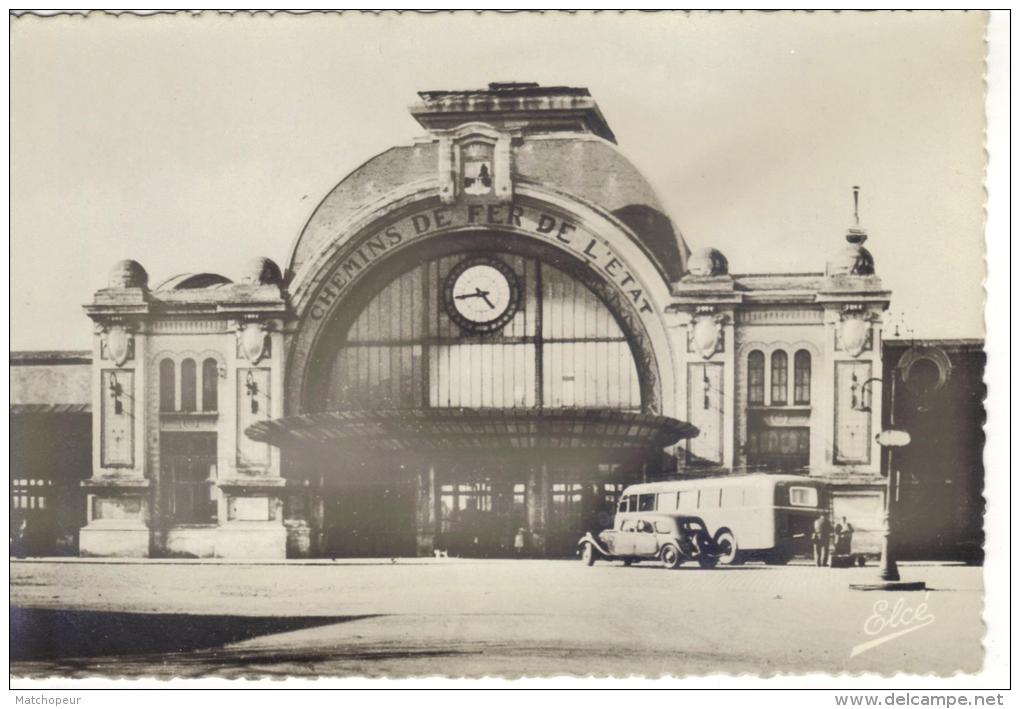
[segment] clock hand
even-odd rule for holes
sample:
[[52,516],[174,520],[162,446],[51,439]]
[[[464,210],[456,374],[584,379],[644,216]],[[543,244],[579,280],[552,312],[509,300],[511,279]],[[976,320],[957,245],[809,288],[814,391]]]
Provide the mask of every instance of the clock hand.
[[495,307],[488,297],[490,291],[484,291],[477,287],[475,291],[476,292],[454,296],[455,299],[480,298],[484,300],[489,307],[493,309]]
[[481,291],[480,289],[476,289],[476,292],[479,297],[481,297],[490,308],[491,309],[495,308],[494,304],[489,300],[488,296],[489,292],[487,291]]

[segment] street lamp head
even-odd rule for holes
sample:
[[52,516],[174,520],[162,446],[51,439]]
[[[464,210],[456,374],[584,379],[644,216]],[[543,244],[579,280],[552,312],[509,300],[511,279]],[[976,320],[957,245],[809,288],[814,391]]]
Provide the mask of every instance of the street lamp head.
[[902,447],[908,445],[912,441],[909,433],[905,431],[893,429],[888,429],[880,432],[876,435],[876,441],[880,446],[888,448]]

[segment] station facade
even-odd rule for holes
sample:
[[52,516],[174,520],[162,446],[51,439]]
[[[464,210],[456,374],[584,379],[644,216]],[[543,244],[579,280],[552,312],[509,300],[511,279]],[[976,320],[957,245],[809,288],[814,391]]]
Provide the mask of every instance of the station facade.
[[267,258],[254,258],[236,280],[201,271],[154,283],[138,261],[120,261],[85,310],[94,325],[91,377],[92,471],[82,483],[86,513],[77,544],[82,555],[263,557],[428,555],[438,548],[461,555],[509,556],[520,533],[530,555],[569,555],[582,532],[608,523],[621,488],[642,480],[761,471],[810,475],[832,483],[834,514],[850,516],[864,540],[881,529],[884,482],[876,433],[881,429],[882,327],[889,300],[859,227],[828,236],[833,256],[814,273],[734,274],[719,250],[689,247],[640,171],[621,154],[612,131],[587,89],[513,83],[475,91],[426,91],[411,109],[425,135],[370,159],[333,187],[310,216],[283,269]]

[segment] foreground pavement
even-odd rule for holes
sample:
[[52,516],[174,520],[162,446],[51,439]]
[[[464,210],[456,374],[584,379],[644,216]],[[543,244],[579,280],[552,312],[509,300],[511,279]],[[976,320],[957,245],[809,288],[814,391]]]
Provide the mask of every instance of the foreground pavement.
[[907,671],[943,675],[980,670],[982,662],[982,569],[942,565],[903,565],[903,580],[925,580],[930,592],[910,593],[850,591],[849,584],[875,580],[878,569],[823,569],[800,565],[667,570],[651,563],[631,567],[601,562],[590,568],[571,561],[413,560],[303,564],[17,561],[11,563],[11,675],[18,677],[110,677],[399,676],[702,675],[718,672],[760,675]]

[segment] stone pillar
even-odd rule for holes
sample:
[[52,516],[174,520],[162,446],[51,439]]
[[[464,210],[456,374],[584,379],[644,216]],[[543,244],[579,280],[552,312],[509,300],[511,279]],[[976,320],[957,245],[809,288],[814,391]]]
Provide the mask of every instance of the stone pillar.
[[527,518],[530,537],[530,549],[533,554],[543,555],[546,550],[546,530],[548,523],[549,479],[548,468],[545,463],[530,465],[528,469],[527,500]]
[[431,556],[433,552],[437,525],[436,504],[436,492],[435,467],[434,463],[428,463],[426,469],[418,472],[416,476],[416,547],[418,556]]
[[311,505],[311,509],[313,518],[314,550],[314,554],[321,555],[324,553],[325,539],[325,500],[326,490],[322,475],[320,474],[318,483]]
[[86,495],[86,525],[79,531],[79,553],[83,556],[120,556],[145,557],[151,554],[150,524],[153,517],[151,489],[154,484],[148,460],[150,452],[146,424],[150,391],[147,365],[149,354],[147,319],[149,307],[148,276],[136,261],[121,261],[113,267],[108,288],[98,291],[86,311],[95,323],[92,365],[93,458],[91,476],[81,483]]

